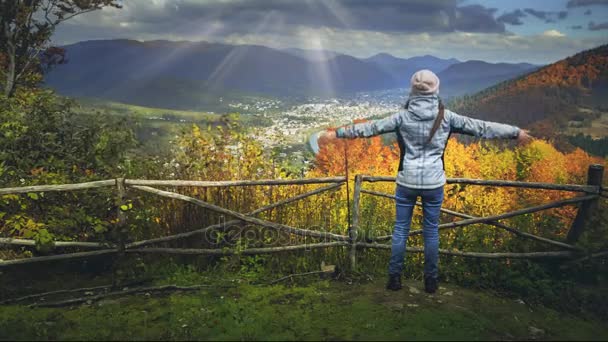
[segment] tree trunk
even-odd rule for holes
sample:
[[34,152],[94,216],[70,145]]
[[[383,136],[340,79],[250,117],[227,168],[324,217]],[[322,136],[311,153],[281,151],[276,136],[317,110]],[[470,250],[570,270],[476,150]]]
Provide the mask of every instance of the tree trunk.
[[[10,97],[14,94],[15,82],[15,64],[13,61],[9,61],[8,71],[7,72],[6,77],[6,81],[5,85],[4,94],[6,97]],[[13,60],[15,59],[13,58],[9,58]]]
[[6,73],[6,77],[4,91],[4,95],[7,97],[11,97],[14,93],[15,88],[16,66],[16,51],[13,41],[12,43],[9,38],[7,42],[6,46],[8,60],[8,64]]

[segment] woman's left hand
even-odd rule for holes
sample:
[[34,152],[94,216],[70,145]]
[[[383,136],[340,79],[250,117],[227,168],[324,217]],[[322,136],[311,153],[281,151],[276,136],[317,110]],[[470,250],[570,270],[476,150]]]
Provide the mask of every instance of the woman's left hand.
[[517,138],[517,142],[521,145],[526,145],[533,141],[535,138],[529,134],[529,130],[521,129],[520,130]]

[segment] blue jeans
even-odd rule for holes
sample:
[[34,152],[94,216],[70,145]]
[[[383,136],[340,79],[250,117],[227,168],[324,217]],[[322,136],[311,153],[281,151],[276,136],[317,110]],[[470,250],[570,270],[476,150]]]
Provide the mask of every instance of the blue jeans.
[[406,245],[410,229],[413,211],[414,207],[419,196],[422,198],[423,214],[423,227],[424,249],[425,262],[424,263],[424,273],[425,277],[430,277],[437,278],[438,274],[438,264],[439,234],[438,230],[440,209],[442,204],[444,195],[443,186],[435,189],[424,190],[420,189],[413,189],[397,185],[396,192],[396,219],[392,239],[392,253],[389,264],[389,274],[401,274],[403,268]]

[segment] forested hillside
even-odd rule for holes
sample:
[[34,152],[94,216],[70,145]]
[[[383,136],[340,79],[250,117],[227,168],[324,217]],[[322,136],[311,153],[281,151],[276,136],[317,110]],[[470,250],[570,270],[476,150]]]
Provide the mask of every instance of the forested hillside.
[[535,129],[536,135],[552,137],[559,133],[564,133],[569,126],[590,123],[608,109],[608,49],[608,44],[597,48],[585,51],[542,68],[525,76],[498,84],[475,95],[453,101],[453,107],[457,112],[488,120],[507,122]]

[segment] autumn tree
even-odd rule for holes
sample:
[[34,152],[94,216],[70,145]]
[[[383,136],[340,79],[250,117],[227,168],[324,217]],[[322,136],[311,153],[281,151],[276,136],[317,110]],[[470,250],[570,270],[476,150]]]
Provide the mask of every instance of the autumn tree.
[[50,39],[56,27],[60,24],[78,15],[100,9],[107,6],[117,8],[121,7],[119,0],[0,0],[0,73],[3,85],[3,94],[7,97],[11,97],[14,93],[17,86],[22,83],[38,82],[37,76],[43,67],[63,61],[63,50],[50,47]]

